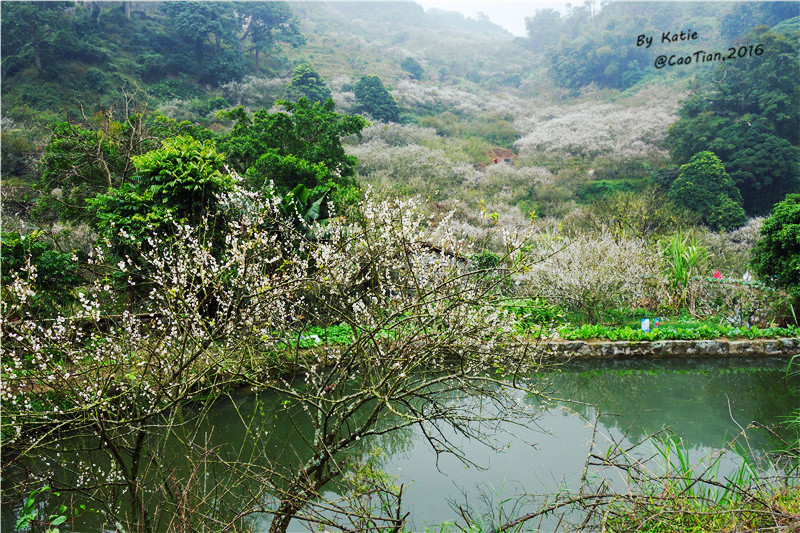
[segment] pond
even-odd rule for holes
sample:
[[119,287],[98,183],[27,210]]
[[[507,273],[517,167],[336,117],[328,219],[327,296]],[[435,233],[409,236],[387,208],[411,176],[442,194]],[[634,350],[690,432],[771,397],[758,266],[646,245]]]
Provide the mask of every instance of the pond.
[[[458,505],[471,510],[474,516],[498,511],[499,502],[506,501],[506,513],[517,497],[526,494],[544,494],[578,487],[594,434],[594,450],[604,454],[612,442],[628,445],[639,443],[642,456],[654,454],[647,437],[667,429],[682,440],[694,462],[719,450],[733,440],[760,456],[781,446],[777,439],[764,430],[748,429],[746,440],[739,434],[753,422],[778,428],[800,403],[800,382],[786,382],[787,358],[741,359],[678,359],[657,360],[581,360],[562,365],[559,369],[530,376],[528,383],[545,392],[550,399],[518,393],[520,409],[537,415],[498,428],[493,447],[445,429],[444,434],[475,464],[466,465],[450,455],[436,455],[418,428],[410,428],[364,443],[354,458],[361,462],[369,460],[403,486],[403,512],[409,512],[410,527],[415,531],[459,518]],[[307,428],[279,408],[281,399],[267,394],[242,393],[213,407],[206,427],[197,432],[224,453],[226,449],[238,457],[249,447],[247,435],[265,435],[258,445],[276,462],[289,464],[303,456],[303,439],[309,438]],[[103,526],[99,514],[86,513],[75,521],[74,531],[96,531]],[[2,529],[11,532],[21,505],[3,504]],[[255,514],[251,523],[255,531],[265,530],[270,519]],[[597,472],[609,476],[612,486],[622,488],[619,472]],[[723,470],[736,468],[736,458],[722,465]],[[325,495],[333,497],[339,486],[334,484]],[[461,397],[453,402],[474,402],[477,398]],[[247,433],[242,418],[253,421]]]

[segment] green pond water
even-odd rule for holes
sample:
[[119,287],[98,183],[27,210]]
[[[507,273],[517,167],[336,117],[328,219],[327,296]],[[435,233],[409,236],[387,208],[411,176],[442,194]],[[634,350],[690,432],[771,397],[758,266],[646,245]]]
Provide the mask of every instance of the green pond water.
[[[784,431],[783,422],[800,404],[800,381],[786,381],[787,358],[729,359],[609,360],[578,361],[563,365],[557,370],[529,376],[528,383],[552,399],[515,392],[520,416],[514,423],[497,426],[491,446],[443,428],[443,436],[451,440],[475,464],[468,467],[451,455],[436,455],[418,428],[410,428],[370,440],[365,438],[347,459],[372,463],[403,485],[403,507],[414,531],[459,518],[458,505],[472,509],[474,515],[497,512],[498,502],[528,494],[544,494],[578,486],[590,446],[596,420],[595,450],[604,453],[612,442],[641,445],[637,452],[644,457],[654,452],[646,437],[666,429],[684,441],[694,462],[717,452],[733,439],[759,457],[781,446],[777,439],[764,430],[749,429],[745,440],[740,431],[755,422]],[[249,433],[261,435],[257,446],[272,462],[295,465],[303,455],[310,428],[300,415],[280,409],[281,397],[243,392],[214,406],[207,426],[198,432],[222,453],[238,454],[249,446],[242,418],[252,421]],[[22,503],[3,500],[2,531],[11,531]],[[74,522],[74,531],[98,531],[103,523],[99,516],[86,513]],[[622,488],[620,472],[591,470],[590,480],[607,475],[612,486]],[[265,531],[270,519],[265,515],[254,515],[251,522],[255,531]],[[735,470],[737,458],[727,456],[720,469]],[[451,401],[475,404],[482,398],[463,396]],[[325,495],[334,499],[341,485],[330,485]],[[553,523],[541,523],[542,530],[552,529]],[[292,530],[307,530],[298,523]],[[516,512],[531,510],[522,505]],[[62,455],[63,465],[70,461]]]

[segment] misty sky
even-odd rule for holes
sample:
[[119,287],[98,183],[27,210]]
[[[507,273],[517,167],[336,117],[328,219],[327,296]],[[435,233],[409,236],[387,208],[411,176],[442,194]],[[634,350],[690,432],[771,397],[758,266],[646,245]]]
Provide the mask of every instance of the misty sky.
[[[550,8],[565,12],[565,2],[539,1],[498,1],[494,2],[486,1],[454,0],[416,0],[421,5],[426,9],[435,8],[459,12],[474,19],[479,12],[483,12],[493,22],[503,27],[515,35],[520,36],[526,36],[524,20],[526,16],[532,16],[537,9]],[[582,0],[572,0],[573,5],[580,5]]]

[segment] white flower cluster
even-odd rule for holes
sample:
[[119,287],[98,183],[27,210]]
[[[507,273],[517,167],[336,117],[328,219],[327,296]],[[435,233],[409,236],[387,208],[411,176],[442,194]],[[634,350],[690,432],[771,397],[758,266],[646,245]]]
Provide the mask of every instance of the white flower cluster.
[[449,190],[465,182],[474,181],[475,172],[471,165],[456,165],[440,150],[436,150],[414,144],[403,146],[390,146],[379,139],[348,148],[349,153],[356,156],[359,161],[358,173],[366,182],[376,186],[385,186],[400,185],[408,191],[428,197],[439,191]]
[[518,118],[514,125],[524,134],[515,144],[521,154],[530,155],[537,152],[558,153],[584,157],[607,156],[641,156],[653,153],[660,155],[667,155],[659,146],[663,142],[667,129],[677,118],[679,95],[663,95],[663,97],[644,101],[637,106],[629,102],[620,104],[595,102],[591,101],[569,106],[553,106],[537,110],[528,116]]
[[541,238],[533,252],[540,260],[524,277],[526,291],[530,294],[547,298],[551,303],[561,305],[569,309],[593,313],[602,308],[649,306],[650,302],[666,301],[665,287],[658,279],[660,272],[660,256],[654,243],[639,239],[615,239],[609,232],[596,235],[582,235],[571,237],[551,236]]
[[220,86],[224,98],[233,106],[242,105],[250,112],[264,108],[270,108],[276,99],[284,98],[290,78],[272,78],[250,75],[239,81],[231,81]]
[[480,95],[453,87],[435,87],[404,80],[397,82],[394,95],[398,103],[402,107],[437,110],[448,110],[454,112],[469,114],[487,113],[492,114],[510,114],[516,116],[526,115],[531,111],[531,106],[519,98],[507,94],[491,95]]

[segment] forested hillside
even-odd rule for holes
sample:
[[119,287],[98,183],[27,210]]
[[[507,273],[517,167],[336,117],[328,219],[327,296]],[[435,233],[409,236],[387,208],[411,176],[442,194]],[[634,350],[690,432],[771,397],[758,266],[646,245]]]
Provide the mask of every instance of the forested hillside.
[[[373,124],[342,139],[348,153],[355,158],[352,187],[369,185],[398,194],[417,194],[449,204],[457,200],[465,228],[479,227],[483,209],[522,224],[532,216],[542,225],[560,221],[573,228],[591,226],[600,202],[627,200],[662,205],[714,230],[739,228],[749,216],[767,214],[773,205],[798,188],[797,6],[792,3],[663,3],[585,3],[560,12],[540,9],[527,18],[528,38],[516,38],[486,18],[467,19],[458,14],[424,9],[413,3],[363,3],[9,2],[3,10],[3,193],[12,211],[53,221],[54,192],[81,191],[66,211],[83,213],[94,194],[126,183],[134,173],[133,157],[153,149],[168,137],[184,133],[212,143],[232,161],[238,161],[230,136],[255,116],[265,120],[276,101],[305,99],[311,104],[333,100],[324,113],[360,114]],[[698,204],[694,189],[682,190],[681,167],[702,151],[720,159],[734,188]],[[262,176],[275,171],[277,182],[323,186],[327,170],[262,162]],[[659,67],[653,63],[665,52],[694,63]],[[727,62],[712,58],[714,49],[732,55]],[[297,157],[298,148],[282,151],[279,157]],[[239,171],[246,172],[256,161],[253,156]],[[313,158],[302,164],[324,164]]]

